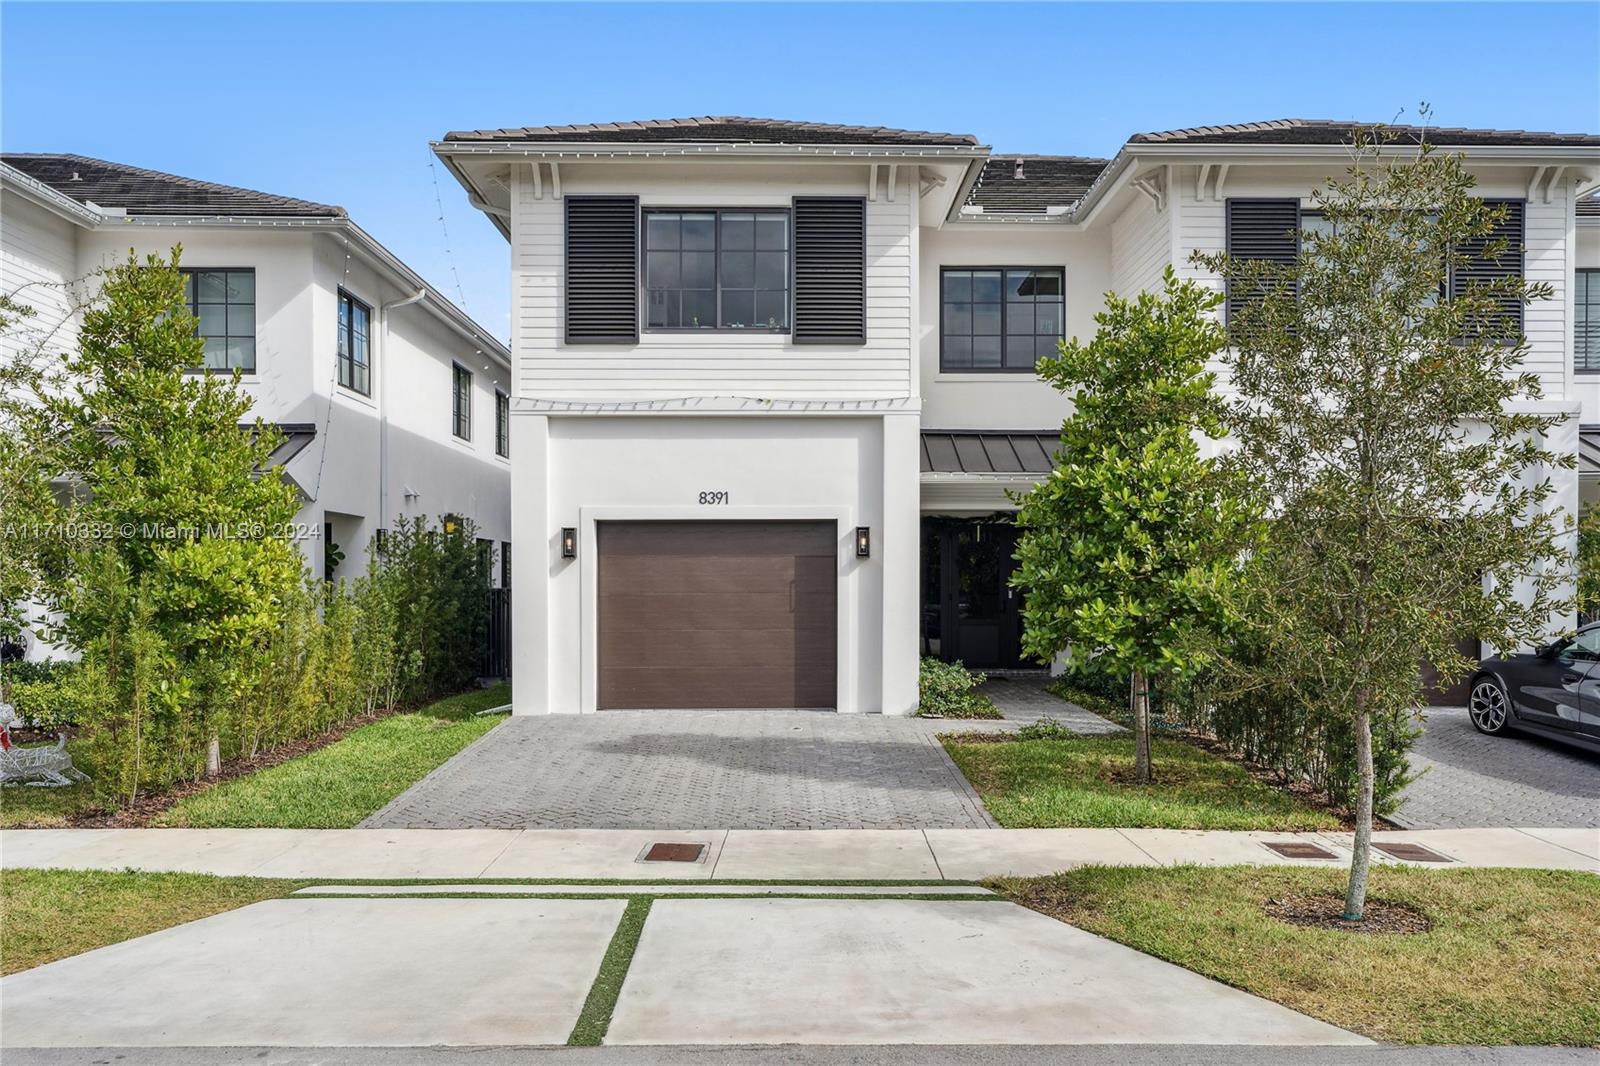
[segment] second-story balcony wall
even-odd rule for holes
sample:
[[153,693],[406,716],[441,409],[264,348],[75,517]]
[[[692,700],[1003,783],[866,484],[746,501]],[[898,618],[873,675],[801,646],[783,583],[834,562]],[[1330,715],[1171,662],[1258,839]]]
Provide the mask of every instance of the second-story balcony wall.
[[[593,401],[602,403],[718,397],[763,400],[912,401],[916,393],[912,349],[916,300],[917,220],[916,167],[903,167],[890,179],[888,167],[810,162],[777,167],[767,164],[601,161],[560,164],[558,186],[548,164],[525,162],[510,167],[513,321],[517,397],[525,401]],[[866,336],[862,344],[798,344],[790,331],[788,297],[772,297],[766,306],[784,306],[783,320],[763,312],[761,325],[736,328],[687,327],[687,311],[670,328],[646,305],[643,251],[639,282],[639,337],[634,344],[568,344],[564,335],[566,198],[587,196],[637,197],[642,213],[680,211],[702,217],[713,211],[767,212],[787,219],[794,197],[852,197],[865,199]],[[793,251],[785,246],[785,285],[793,292]],[[641,222],[641,241],[648,243],[651,227]],[[869,172],[878,176],[869,193]]]

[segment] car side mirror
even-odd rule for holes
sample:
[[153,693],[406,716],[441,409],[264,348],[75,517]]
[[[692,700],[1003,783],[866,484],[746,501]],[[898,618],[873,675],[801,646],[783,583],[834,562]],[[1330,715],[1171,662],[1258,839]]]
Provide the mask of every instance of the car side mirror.
[[1543,644],[1538,646],[1534,650],[1534,655],[1539,658],[1550,658],[1555,652],[1555,644]]

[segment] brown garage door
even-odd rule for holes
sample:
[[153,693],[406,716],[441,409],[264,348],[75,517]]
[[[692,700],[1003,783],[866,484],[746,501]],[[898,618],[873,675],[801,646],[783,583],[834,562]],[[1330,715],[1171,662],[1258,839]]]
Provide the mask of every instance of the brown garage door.
[[598,705],[600,709],[687,708],[835,707],[836,697],[836,547],[832,522],[605,522],[598,524]]

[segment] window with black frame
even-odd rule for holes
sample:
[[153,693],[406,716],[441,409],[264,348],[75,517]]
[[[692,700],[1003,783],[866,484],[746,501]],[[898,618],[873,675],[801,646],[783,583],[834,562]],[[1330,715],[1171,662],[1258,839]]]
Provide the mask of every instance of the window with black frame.
[[471,399],[472,373],[457,363],[452,366],[452,396],[453,432],[456,437],[466,440],[471,439]]
[[789,212],[780,210],[649,210],[644,212],[644,280],[647,328],[655,330],[748,330],[785,333],[789,327],[790,251]]
[[1575,369],[1580,372],[1600,372],[1600,269],[1587,268],[1575,270],[1574,331]]
[[240,370],[247,373],[256,370],[255,303],[255,275],[253,269],[183,269],[186,302],[197,320],[197,332],[204,342],[204,368],[209,371]]
[[341,289],[338,304],[338,383],[363,395],[370,395],[370,307]]
[[496,432],[495,450],[497,455],[503,457],[509,457],[509,397],[504,393],[496,390],[495,397]]
[[941,274],[941,370],[959,372],[1033,372],[1039,358],[1054,355],[1064,334],[1064,270],[1059,268],[962,268],[945,268]]

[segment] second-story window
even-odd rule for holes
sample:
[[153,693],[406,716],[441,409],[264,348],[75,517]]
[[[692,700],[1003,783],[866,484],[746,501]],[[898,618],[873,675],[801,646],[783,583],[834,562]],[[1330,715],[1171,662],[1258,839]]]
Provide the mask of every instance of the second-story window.
[[786,332],[789,327],[790,247],[788,211],[746,210],[651,210],[644,212],[644,231],[646,326],[652,329],[711,329]]
[[465,440],[471,440],[471,407],[472,373],[459,364],[452,364],[452,404],[453,414],[452,429],[455,436]]
[[505,393],[495,390],[495,415],[496,419],[495,434],[495,450],[497,455],[503,457],[509,457],[509,398]]
[[237,369],[248,373],[256,370],[255,305],[255,278],[253,269],[184,269],[185,297],[191,311],[198,321],[197,332],[204,342],[204,368],[210,371],[227,371]]
[[1064,333],[1064,270],[1057,268],[946,268],[941,275],[941,370],[959,372],[1033,372],[1038,358],[1055,355]]
[[338,383],[363,395],[370,395],[370,307],[341,289],[338,298],[338,345],[337,349]]
[[1600,372],[1600,269],[1587,268],[1575,270],[1575,313],[1574,330],[1575,370],[1582,372]]

